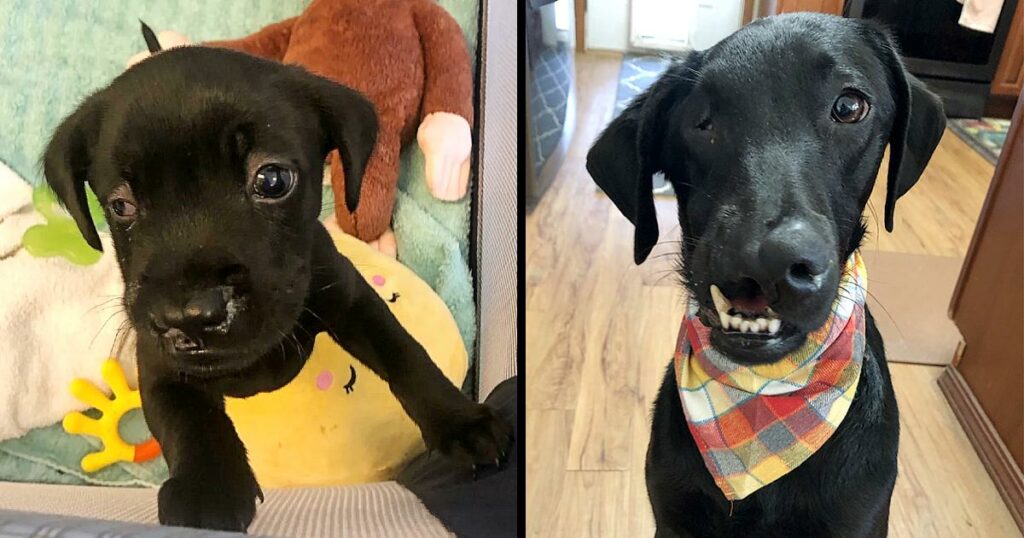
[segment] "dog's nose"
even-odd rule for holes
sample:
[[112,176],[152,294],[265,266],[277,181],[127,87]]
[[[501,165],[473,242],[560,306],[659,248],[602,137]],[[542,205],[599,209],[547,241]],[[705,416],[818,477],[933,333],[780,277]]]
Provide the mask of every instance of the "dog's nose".
[[229,311],[228,306],[230,293],[224,291],[224,287],[218,287],[195,292],[183,306],[166,305],[151,314],[154,326],[161,335],[172,337],[178,337],[182,335],[197,336],[206,332],[226,332],[228,323]]
[[830,248],[824,237],[807,221],[800,219],[789,219],[770,231],[758,248],[758,258],[762,273],[778,291],[787,290],[802,294],[811,294],[817,292],[824,281],[822,277],[830,268]]

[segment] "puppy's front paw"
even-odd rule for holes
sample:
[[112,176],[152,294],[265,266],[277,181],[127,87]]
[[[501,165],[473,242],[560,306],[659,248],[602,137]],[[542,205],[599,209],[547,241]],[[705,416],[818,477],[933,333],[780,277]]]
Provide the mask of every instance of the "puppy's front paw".
[[470,465],[499,465],[507,459],[512,438],[512,431],[509,425],[488,406],[481,404],[470,404],[464,408],[441,417],[430,434],[424,430],[424,439],[430,449],[435,449],[455,460]]
[[221,481],[215,482],[201,476],[179,476],[168,479],[161,487],[158,496],[158,519],[161,524],[218,530],[245,532],[255,515],[255,500],[264,498],[255,480],[251,478],[232,483]]

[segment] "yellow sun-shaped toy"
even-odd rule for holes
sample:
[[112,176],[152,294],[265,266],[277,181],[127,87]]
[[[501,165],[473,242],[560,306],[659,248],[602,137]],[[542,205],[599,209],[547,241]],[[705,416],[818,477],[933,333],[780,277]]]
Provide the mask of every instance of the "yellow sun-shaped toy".
[[151,438],[139,444],[132,444],[125,441],[120,434],[119,425],[122,418],[130,411],[141,407],[140,391],[130,388],[120,364],[114,359],[109,359],[104,362],[101,372],[103,378],[113,393],[113,398],[108,398],[102,390],[88,380],[79,378],[73,380],[70,388],[71,392],[77,399],[101,412],[100,418],[94,419],[79,412],[72,412],[65,416],[62,423],[65,431],[71,434],[87,435],[98,437],[104,446],[101,451],[88,454],[80,461],[81,468],[86,472],[94,472],[117,462],[144,462],[154,458],[160,454],[160,448],[155,439]]

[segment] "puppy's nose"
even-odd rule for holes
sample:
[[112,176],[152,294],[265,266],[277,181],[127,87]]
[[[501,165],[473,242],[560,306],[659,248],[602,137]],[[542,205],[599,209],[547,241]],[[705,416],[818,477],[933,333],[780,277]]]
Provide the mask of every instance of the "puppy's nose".
[[222,333],[227,331],[229,323],[228,307],[230,292],[223,287],[219,287],[196,291],[183,306],[166,305],[151,314],[154,326],[161,335],[177,338],[183,335],[198,337],[203,333],[218,332]]
[[770,231],[758,249],[758,259],[762,273],[779,292],[787,290],[801,294],[811,294],[817,292],[825,280],[822,276],[834,265],[830,263],[830,253],[833,249],[822,235],[806,220],[798,219],[789,219]]
[[226,320],[228,315],[226,294],[221,289],[208,289],[194,295],[186,304],[182,311],[182,315],[184,324],[198,326],[205,329],[219,326]]

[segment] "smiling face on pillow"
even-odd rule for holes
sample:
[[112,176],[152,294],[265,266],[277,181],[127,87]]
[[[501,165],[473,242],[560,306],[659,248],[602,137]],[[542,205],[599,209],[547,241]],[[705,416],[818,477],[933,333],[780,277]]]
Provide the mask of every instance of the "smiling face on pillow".
[[[332,341],[328,335],[321,333],[317,337],[313,352],[303,369],[289,384],[276,391],[241,400],[227,399],[227,411],[248,451],[250,461],[260,483],[266,488],[350,484],[387,480],[411,457],[424,449],[420,433],[390,392],[386,383]],[[349,236],[334,235],[336,245],[385,301],[396,317],[427,351],[447,377],[458,386],[463,382],[468,365],[468,357],[457,327],[447,307],[429,286],[403,265]]]

